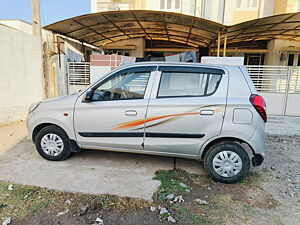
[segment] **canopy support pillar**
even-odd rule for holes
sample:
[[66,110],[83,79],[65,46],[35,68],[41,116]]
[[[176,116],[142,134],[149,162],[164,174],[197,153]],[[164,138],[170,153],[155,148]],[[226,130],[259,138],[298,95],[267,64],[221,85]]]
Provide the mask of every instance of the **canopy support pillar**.
[[226,57],[227,43],[227,34],[224,35],[224,40],[223,53],[223,57]]
[[217,57],[221,56],[220,55],[220,40],[221,34],[222,33],[218,32],[218,36],[217,49]]

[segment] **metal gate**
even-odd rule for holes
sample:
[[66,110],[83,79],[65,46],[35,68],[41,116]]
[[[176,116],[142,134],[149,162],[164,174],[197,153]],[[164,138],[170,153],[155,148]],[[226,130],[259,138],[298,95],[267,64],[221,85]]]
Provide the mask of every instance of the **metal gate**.
[[86,88],[89,84],[90,86],[90,63],[88,62],[68,62],[68,91],[69,95],[71,93],[77,92],[78,90]]
[[285,114],[283,115],[300,116],[300,67],[291,67],[288,79],[288,88],[287,99],[285,109]]
[[276,66],[247,66],[248,71],[258,92],[265,98],[267,104],[267,108],[268,114],[275,115],[279,115],[300,116],[300,104],[297,104],[297,100],[299,103],[300,97],[300,67]]

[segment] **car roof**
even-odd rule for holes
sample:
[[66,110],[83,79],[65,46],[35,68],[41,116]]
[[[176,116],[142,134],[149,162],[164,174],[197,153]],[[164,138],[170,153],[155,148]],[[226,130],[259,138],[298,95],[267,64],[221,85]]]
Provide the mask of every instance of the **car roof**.
[[157,66],[193,66],[210,67],[225,68],[240,67],[236,65],[232,65],[214,64],[197,63],[181,62],[173,62],[155,61],[150,61],[148,62],[138,62],[127,64],[126,63],[125,67],[130,66],[148,66],[152,65]]

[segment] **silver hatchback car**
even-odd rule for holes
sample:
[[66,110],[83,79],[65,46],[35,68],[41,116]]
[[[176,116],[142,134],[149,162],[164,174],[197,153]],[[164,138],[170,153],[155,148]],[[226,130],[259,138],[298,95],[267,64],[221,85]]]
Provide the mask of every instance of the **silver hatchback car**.
[[185,63],[138,63],[118,68],[102,78],[84,90],[72,95],[48,100],[32,105],[29,111],[27,123],[30,137],[35,143],[37,150],[41,156],[48,160],[63,160],[69,157],[72,152],[78,152],[83,149],[91,149],[160,155],[165,156],[190,158],[198,160],[203,159],[206,171],[215,180],[226,183],[234,183],[243,178],[249,170],[251,158],[253,166],[259,166],[263,161],[266,138],[265,129],[265,124],[267,120],[265,103],[262,97],[258,95],[246,69],[239,66],[228,66]]

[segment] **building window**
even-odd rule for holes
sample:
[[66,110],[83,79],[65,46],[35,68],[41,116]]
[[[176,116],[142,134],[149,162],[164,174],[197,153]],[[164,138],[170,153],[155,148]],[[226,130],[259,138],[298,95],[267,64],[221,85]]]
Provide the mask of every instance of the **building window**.
[[252,0],[252,7],[257,7],[258,5],[258,0]]
[[160,9],[164,9],[165,7],[165,0],[160,0]]
[[236,0],[236,8],[241,8],[241,0]]
[[160,9],[180,9],[180,2],[182,1],[178,0],[160,0]]
[[167,0],[167,9],[171,9],[172,7],[172,0]]
[[246,3],[247,8],[249,8],[251,3],[250,4],[250,0],[247,0]]
[[258,6],[258,0],[236,0],[236,8],[240,9],[243,8],[241,9],[257,8]]
[[293,66],[294,64],[294,59],[295,55],[293,54],[289,54],[288,59],[288,66]]
[[175,9],[179,9],[180,7],[180,0],[175,0]]
[[214,3],[210,0],[205,0],[204,5],[204,12],[203,10],[204,19],[211,20],[213,19],[211,18],[212,16],[213,5],[211,4]]

